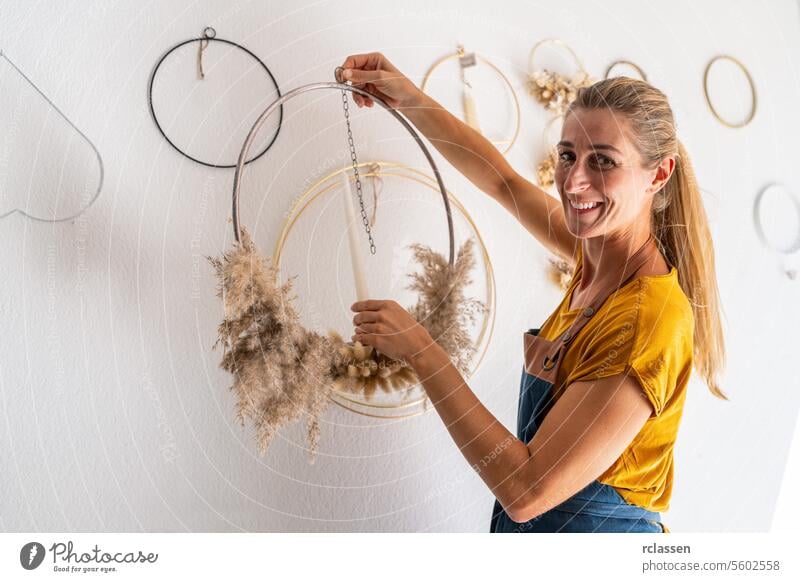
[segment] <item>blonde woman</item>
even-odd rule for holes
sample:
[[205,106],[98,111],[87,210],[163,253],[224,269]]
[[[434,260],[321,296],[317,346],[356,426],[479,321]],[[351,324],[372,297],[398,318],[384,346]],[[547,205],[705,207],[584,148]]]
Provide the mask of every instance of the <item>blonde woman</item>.
[[[660,513],[669,508],[674,476],[673,453],[691,371],[695,368],[715,396],[727,400],[716,382],[725,360],[712,243],[702,202],[687,153],[677,138],[672,110],[664,94],[644,81],[613,77],[581,90],[565,116],[555,172],[558,200],[520,176],[489,141],[422,92],[379,52],[347,57],[343,77],[401,111],[461,173],[510,212],[545,248],[575,265],[574,275],[564,298],[544,323],[523,333],[523,361],[516,434],[510,433],[481,403],[437,343],[402,307],[392,300],[370,300],[354,303],[355,339],[411,363],[457,446],[496,497],[489,529],[493,532],[667,532]],[[374,100],[353,94],[358,106],[374,106]]]

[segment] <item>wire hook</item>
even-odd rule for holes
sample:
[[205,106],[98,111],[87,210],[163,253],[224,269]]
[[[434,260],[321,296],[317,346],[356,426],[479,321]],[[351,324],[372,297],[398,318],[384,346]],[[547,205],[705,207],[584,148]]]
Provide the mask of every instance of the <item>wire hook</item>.
[[216,32],[213,27],[207,26],[203,30],[198,49],[198,66],[199,76],[202,81],[205,77],[203,66],[203,53],[209,44],[209,40],[215,38]]

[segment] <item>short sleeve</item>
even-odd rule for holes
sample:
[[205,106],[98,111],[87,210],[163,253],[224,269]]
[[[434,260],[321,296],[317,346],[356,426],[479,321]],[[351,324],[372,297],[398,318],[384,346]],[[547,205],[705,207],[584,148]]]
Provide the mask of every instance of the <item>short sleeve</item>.
[[639,290],[628,299],[606,312],[600,311],[595,317],[602,318],[591,329],[579,347],[580,351],[575,366],[567,376],[566,383],[595,380],[624,373],[628,373],[638,381],[646,397],[653,407],[651,417],[660,415],[674,393],[677,385],[685,379],[685,375],[691,370],[692,358],[693,321],[690,307],[681,291],[676,301],[665,295],[661,287],[656,294],[650,292],[651,281],[639,279]]

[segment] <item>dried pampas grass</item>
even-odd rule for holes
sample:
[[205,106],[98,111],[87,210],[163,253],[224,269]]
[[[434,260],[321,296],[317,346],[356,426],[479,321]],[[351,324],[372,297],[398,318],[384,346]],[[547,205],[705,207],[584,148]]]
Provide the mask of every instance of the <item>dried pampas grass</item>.
[[547,153],[546,157],[537,165],[537,179],[541,188],[548,189],[554,185],[555,171],[558,160],[557,150],[555,148],[551,148]]
[[562,292],[566,292],[571,282],[574,275],[574,268],[566,261],[564,259],[548,257],[549,265],[548,274],[551,281],[558,286]]
[[[324,335],[304,329],[290,295],[293,278],[278,287],[276,268],[258,252],[247,230],[242,228],[240,243],[219,258],[207,257],[215,269],[218,281],[218,296],[223,299],[224,317],[218,328],[218,338],[214,346],[223,345],[223,356],[219,366],[234,375],[232,389],[237,394],[237,418],[243,425],[248,418],[255,423],[259,450],[263,456],[280,427],[307,414],[309,461],[313,463],[320,435],[320,417],[327,407],[332,388],[362,393],[369,399],[378,388],[387,392],[416,384],[419,380],[407,362],[390,358],[359,342],[347,344],[335,330]],[[417,304],[407,310],[446,351],[459,371],[465,375],[475,349],[469,336],[469,327],[486,308],[482,302],[465,297],[464,289],[471,283],[469,273],[475,264],[473,239],[469,239],[461,247],[453,267],[438,253],[421,245],[412,245],[416,261],[424,267],[422,274],[412,274],[413,282],[408,288],[420,292]]]

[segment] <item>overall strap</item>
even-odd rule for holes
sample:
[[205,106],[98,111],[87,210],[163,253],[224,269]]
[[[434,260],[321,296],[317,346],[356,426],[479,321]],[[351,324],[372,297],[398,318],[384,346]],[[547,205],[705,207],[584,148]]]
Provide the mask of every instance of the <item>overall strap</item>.
[[600,308],[607,298],[628,283],[645,263],[652,258],[656,250],[650,243],[654,238],[652,233],[643,246],[631,256],[626,264],[619,284],[607,289],[603,289],[597,293],[588,307],[584,308],[561,338],[553,352],[545,356],[543,364],[543,369],[548,370],[560,363],[570,341],[577,335],[580,330]]

